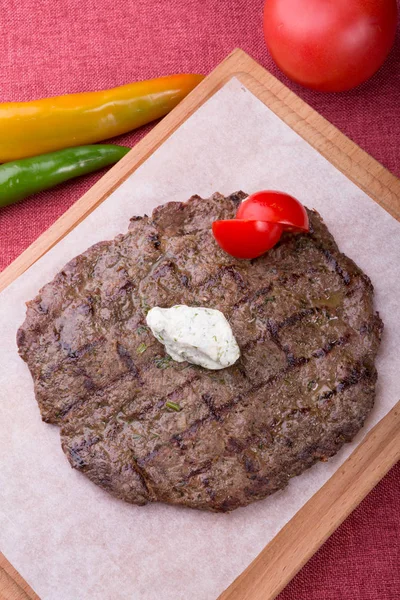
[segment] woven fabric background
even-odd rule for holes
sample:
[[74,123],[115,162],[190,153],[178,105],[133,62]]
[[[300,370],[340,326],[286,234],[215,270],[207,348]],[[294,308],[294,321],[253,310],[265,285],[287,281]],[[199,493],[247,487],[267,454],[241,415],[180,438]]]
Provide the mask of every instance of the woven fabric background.
[[[291,83],[274,65],[264,44],[262,30],[262,0],[104,0],[0,0],[0,101],[28,100],[39,97],[111,87],[132,81],[177,72],[198,72],[207,74],[235,47],[241,47],[353,140],[395,174],[400,176],[400,33],[386,63],[372,79],[356,89],[342,94],[318,94]],[[395,600],[400,598],[400,465],[394,468],[308,563],[280,596],[280,600]],[[99,173],[36,196],[20,204],[0,211],[0,270],[4,268],[44,231],[103,174]],[[133,145],[149,127],[118,139],[120,144]]]

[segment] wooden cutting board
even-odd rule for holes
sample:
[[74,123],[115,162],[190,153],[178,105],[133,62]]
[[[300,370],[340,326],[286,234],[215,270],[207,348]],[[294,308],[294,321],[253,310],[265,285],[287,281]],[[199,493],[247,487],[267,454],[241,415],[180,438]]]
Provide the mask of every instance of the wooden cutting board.
[[[257,97],[288,125],[396,219],[400,221],[400,181],[241,50],[237,49],[220,64],[186,99],[166,117],[121,161],[117,164],[0,275],[0,291],[5,288],[67,234],[105,199],[155,151],[184,121],[234,75]],[[364,440],[331,478],[300,510],[221,596],[219,600],[272,600],[396,462],[400,457],[400,401],[367,435]],[[0,552],[0,600],[31,600],[39,598]]]

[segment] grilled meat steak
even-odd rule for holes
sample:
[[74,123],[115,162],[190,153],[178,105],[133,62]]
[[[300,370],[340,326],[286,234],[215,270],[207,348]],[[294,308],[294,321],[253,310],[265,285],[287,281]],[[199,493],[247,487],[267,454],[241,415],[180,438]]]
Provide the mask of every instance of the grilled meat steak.
[[[279,244],[262,257],[249,261],[238,261],[220,250],[211,233],[212,220],[233,218],[239,201],[247,196],[241,192],[227,197],[217,194],[206,200],[194,195],[187,203],[172,202],[157,208],[151,217],[133,217],[127,234],[96,244],[74,259],[28,304],[27,317],[17,336],[20,354],[29,366],[34,381],[36,397],[44,420],[61,427],[62,446],[71,464],[108,492],[131,503],[141,504],[157,501],[217,511],[228,511],[268,496],[319,460],[326,460],[357,434],[373,405],[377,375],[374,364],[383,326],[378,314],[373,311],[373,287],[368,277],[341,252],[317,212],[309,211],[311,233],[302,235],[284,234]],[[219,309],[227,316],[242,353],[237,364],[219,372],[171,360],[146,326],[145,315],[151,306],[169,307],[176,304],[197,305]],[[177,405],[173,411],[165,405],[168,401]]]

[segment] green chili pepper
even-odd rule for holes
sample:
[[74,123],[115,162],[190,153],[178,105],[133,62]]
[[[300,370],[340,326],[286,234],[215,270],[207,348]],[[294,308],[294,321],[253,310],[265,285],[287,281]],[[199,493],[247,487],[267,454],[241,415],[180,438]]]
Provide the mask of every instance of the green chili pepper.
[[22,200],[28,196],[55,186],[78,176],[90,173],[117,162],[128,152],[129,148],[113,145],[91,145],[66,149],[34,157],[22,159],[0,165],[0,208]]

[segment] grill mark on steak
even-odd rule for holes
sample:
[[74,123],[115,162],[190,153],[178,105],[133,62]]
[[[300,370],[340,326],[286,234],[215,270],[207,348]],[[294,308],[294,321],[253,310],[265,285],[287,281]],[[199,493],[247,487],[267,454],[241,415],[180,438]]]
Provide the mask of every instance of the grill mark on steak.
[[123,362],[134,377],[138,379],[143,385],[143,381],[141,380],[139,372],[128,350],[118,341],[116,346],[118,355],[119,355]]
[[[291,367],[299,366],[306,363],[310,360],[305,357],[295,357],[288,346],[282,343],[280,339],[278,334],[279,330],[279,324],[273,322],[272,320],[268,319],[267,322],[267,328],[270,334],[272,340],[279,350],[285,354],[288,365]],[[297,317],[295,322],[300,322],[305,315],[301,316],[299,312],[296,316]]]
[[135,286],[134,282],[131,280],[127,280],[122,286],[118,287],[115,292],[111,297],[111,299],[115,299],[123,295],[127,293],[125,292],[131,291]]
[[[261,333],[258,337],[252,340],[250,340],[245,344],[242,347],[242,352],[246,352],[251,349],[255,347],[258,343],[261,343],[266,340],[266,336],[267,337],[265,333]],[[243,375],[246,376],[246,374]]]
[[341,380],[337,386],[331,390],[325,392],[321,394],[317,397],[317,401],[325,401],[330,399],[340,393],[351,387],[356,385],[364,380],[374,378],[374,373],[364,364],[360,361],[351,371],[348,376]]
[[[278,332],[285,327],[299,323],[307,316],[320,312],[320,308],[315,307],[297,312],[286,318],[282,321],[277,323],[270,319],[266,321],[268,331],[272,340],[277,346],[281,350],[288,356],[290,353],[287,347],[282,344],[279,337]],[[253,347],[258,343],[265,341],[267,338],[267,333],[263,332],[258,337],[253,340],[249,340],[243,347],[243,349],[248,350]],[[288,361],[291,362],[293,358]]]
[[182,274],[180,277],[180,280],[183,286],[186,287],[190,287],[189,279],[187,275]]
[[167,394],[163,396],[154,404],[158,409],[163,407],[167,401],[173,401],[177,400],[184,391],[188,387],[199,379],[199,375],[194,375],[193,377],[189,378],[183,383]]
[[380,334],[381,334],[383,330],[383,326],[379,318],[379,313],[376,313],[376,315],[372,315],[368,320],[362,324],[358,330],[359,334],[364,337],[364,336],[373,334],[377,326]]
[[258,446],[261,444],[270,443],[274,440],[271,432],[273,425],[263,428],[263,432],[257,435],[250,435],[244,439],[240,439],[232,437],[229,438],[225,447],[225,453],[236,455],[240,455],[242,453],[251,446]]
[[311,308],[305,309],[292,314],[279,323],[274,327],[271,326],[271,330],[272,328],[275,336],[275,330],[277,335],[278,331],[283,328],[289,326],[300,323],[305,317],[310,316],[320,311],[316,306]]
[[67,451],[70,457],[70,462],[74,468],[81,469],[85,467],[86,463],[85,459],[81,456],[81,452],[88,449],[97,444],[102,439],[98,436],[94,436],[88,440],[84,439],[78,444],[72,447],[67,449]]
[[[335,452],[356,434],[372,406],[376,374],[374,360],[382,330],[381,320],[372,311],[372,286],[367,276],[340,252],[318,214],[309,211],[311,235],[284,234],[280,243],[267,256],[247,262],[228,258],[214,242],[210,232],[212,220],[234,218],[237,204],[247,195],[241,193],[228,199],[216,194],[211,202],[195,197],[187,204],[173,203],[157,209],[154,218],[133,219],[130,231],[111,242],[100,243],[72,261],[30,305],[26,322],[20,329],[17,340],[22,358],[27,361],[36,383],[46,369],[44,384],[35,388],[44,418],[62,425],[63,449],[83,472],[116,496],[139,503],[158,500],[214,510],[230,510],[263,497],[285,486],[289,478]],[[155,304],[160,295],[176,305],[200,292],[192,281],[200,281],[207,288],[207,302],[212,308],[214,301],[240,332],[241,361],[233,367],[238,373],[219,378],[201,368],[185,370],[171,362],[166,370],[157,369],[152,350],[135,359],[133,344],[118,339],[118,319],[139,323],[146,309]],[[312,336],[326,310],[312,300],[304,306],[304,298],[321,298],[321,283],[325,289],[337,293],[340,318],[319,329],[317,349]],[[304,381],[339,369],[348,376],[312,395]],[[52,332],[57,318],[66,325],[69,347],[61,348],[62,333]],[[143,280],[146,292],[146,300],[124,301]],[[76,372],[79,376],[72,389],[59,399],[58,388]],[[291,393],[304,388],[313,408],[297,404]],[[162,408],[168,399],[182,403],[180,413],[166,413]],[[184,242],[166,244],[169,237],[183,238],[188,234],[193,252],[186,255]],[[266,405],[265,424],[253,409],[263,406],[264,389],[266,401],[271,399],[272,413]],[[280,301],[263,306],[262,296],[269,296],[276,285]],[[258,319],[254,327],[248,327],[249,312],[238,310],[247,303]],[[115,349],[109,353],[90,346],[95,338]],[[82,445],[82,431],[92,431],[88,446]],[[266,343],[273,362],[263,365]],[[128,372],[116,374],[115,360]],[[234,388],[240,372],[244,388]],[[195,254],[203,256],[205,261],[192,262]],[[133,436],[134,431],[158,434]],[[253,379],[251,368],[257,367],[257,379]],[[234,430],[236,419],[240,425],[240,433]],[[102,361],[99,383],[99,356]],[[362,301],[349,301],[352,295]],[[66,379],[62,370],[66,360]],[[322,425],[323,437],[317,439]],[[304,307],[292,313],[294,306]],[[98,442],[98,450],[89,451]],[[366,354],[360,359],[361,347]]]
[[190,471],[186,478],[185,477],[186,481],[198,475],[208,471],[210,469],[212,465],[212,461],[211,460],[207,460],[203,465],[199,467],[194,470]]
[[[66,351],[66,355],[62,357],[59,361],[45,370],[40,372],[38,376],[38,380],[43,380],[60,370],[64,365],[72,360],[81,358],[93,350],[105,343],[106,341],[105,337],[101,337],[74,350],[72,349],[71,345],[65,342],[59,342],[59,333],[56,334],[55,341],[61,350]],[[25,343],[26,333],[20,330],[17,341],[22,344]],[[22,334],[24,338],[21,338]]]
[[140,467],[136,458],[132,454],[132,465],[140,480],[148,496],[149,501],[156,501],[157,496],[153,489],[151,481],[148,474]]
[[[99,387],[94,386],[93,390],[97,396],[98,394],[101,399],[101,395],[108,390],[112,389],[115,385],[117,383],[129,378],[133,381],[137,380],[136,376],[132,372],[128,371],[128,372],[118,374],[116,377],[108,381],[106,385]],[[60,411],[60,416],[66,417],[73,408],[77,409],[86,403],[87,398],[85,397],[83,398],[79,398],[65,407],[65,408]]]
[[334,268],[335,272],[339,275],[346,286],[350,285],[351,279],[350,274],[342,269],[337,260],[329,250],[318,245],[316,247],[320,250],[330,266]]
[[204,287],[206,289],[214,288],[216,285],[220,283],[224,275],[227,273],[238,286],[239,290],[243,291],[246,289],[247,285],[240,272],[234,265],[220,265],[212,274],[207,276],[204,280],[199,282],[196,287],[200,288]]
[[[115,384],[124,379],[127,375],[132,376],[139,380],[143,383],[140,377],[140,374],[129,353],[123,346],[121,351],[123,355],[122,357],[119,350],[118,352],[118,347],[119,343],[117,341],[117,351],[123,362],[128,369],[128,373],[120,373],[115,377],[108,381],[104,386],[94,385],[91,389],[97,393],[105,391],[111,388]],[[50,370],[39,376],[39,379],[48,377],[49,373],[53,373],[59,371],[68,360],[70,358],[79,358],[85,355],[86,353],[100,345],[100,339],[98,344],[93,343],[93,348],[88,348],[89,344],[73,352],[75,356],[67,356],[59,362],[52,366]],[[148,364],[142,370],[147,371],[152,366]],[[130,362],[124,351],[128,353],[132,362]],[[101,338],[101,344],[106,342],[105,338]]]
[[[78,359],[82,357],[96,348],[100,345],[106,342],[105,337],[102,337],[88,343],[81,347],[75,350],[74,351],[69,344],[65,342],[60,342],[60,347],[67,352],[67,358]],[[58,365],[61,363],[57,363]]]
[[202,400],[207,407],[209,411],[210,416],[214,418],[216,420],[220,420],[220,418],[217,412],[216,411],[212,396],[208,393],[204,393],[201,397]]
[[258,290],[251,294],[249,293],[246,294],[233,305],[233,310],[237,309],[241,306],[246,303],[251,304],[255,300],[261,296],[269,294],[273,289],[273,283],[271,283],[266,286]]
[[[276,323],[271,320],[267,320],[267,328],[270,334],[272,341],[276,344],[279,349],[285,353],[288,364],[294,366],[297,364],[305,364],[309,362],[308,358],[303,356],[299,357],[295,357],[293,353],[287,345],[283,344],[279,336],[279,331],[287,326],[291,326],[300,322],[306,317],[322,311],[319,308],[315,307],[295,313],[279,323]],[[323,347],[316,350],[312,353],[312,357],[317,358],[321,358],[328,355],[335,346],[343,346],[350,342],[351,336],[349,332],[335,340],[327,342]]]
[[161,244],[159,235],[156,233],[154,234],[150,234],[148,238],[153,244],[155,248],[155,249],[159,249],[159,248]]
[[351,337],[350,333],[348,333],[335,340],[329,342],[323,347],[313,352],[312,356],[316,358],[320,358],[328,355],[332,350],[336,346],[344,346],[349,342]]
[[164,277],[168,272],[175,272],[176,268],[176,266],[172,260],[165,262],[163,262],[163,258],[161,258],[160,261],[160,265],[156,266],[157,267],[153,270],[151,275],[153,279],[157,281]]
[[[196,375],[188,379],[182,384],[166,395],[162,396],[156,401],[153,399],[139,410],[134,413],[135,417],[139,420],[143,419],[145,415],[152,412],[156,413],[163,407],[168,400],[173,400],[191,384],[199,379],[199,375]],[[137,381],[137,376],[130,371],[118,374],[115,378],[111,380],[104,386],[94,388],[97,397],[99,395],[99,401],[107,390],[115,388],[115,385],[125,380]],[[60,411],[60,416],[66,417],[71,410],[72,409],[78,409],[84,405],[86,401],[86,398],[79,398]],[[118,405],[108,418],[110,419],[115,418],[121,410],[121,405]],[[152,368],[148,364],[145,370]],[[143,383],[141,380],[141,386]]]
[[230,265],[226,266],[221,267],[222,275],[226,273],[229,274],[238,286],[238,287],[242,292],[247,286],[247,285],[241,274],[237,268],[236,269],[234,265]]

